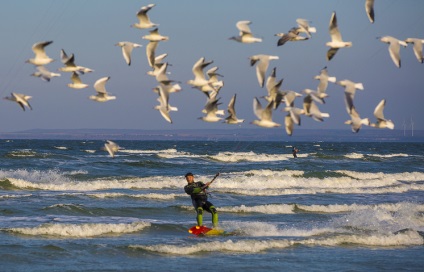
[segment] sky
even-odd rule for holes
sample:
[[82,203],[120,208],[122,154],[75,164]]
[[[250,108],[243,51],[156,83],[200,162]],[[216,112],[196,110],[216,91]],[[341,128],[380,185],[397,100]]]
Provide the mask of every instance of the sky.
[[[356,92],[354,104],[361,117],[368,117],[374,122],[373,109],[382,99],[386,99],[385,117],[395,122],[395,129],[411,129],[411,119],[415,130],[424,130],[424,106],[424,64],[419,63],[413,53],[411,45],[401,49],[401,69],[395,66],[388,53],[388,46],[376,38],[387,35],[403,40],[407,38],[424,38],[424,0],[375,0],[375,24],[370,23],[365,12],[364,0],[257,0],[207,1],[189,0],[171,1],[159,0],[150,2],[127,0],[40,0],[36,1],[6,0],[0,2],[0,30],[2,41],[0,45],[0,94],[2,98],[13,92],[30,95],[33,109],[24,111],[15,103],[0,99],[0,132],[13,132],[34,129],[142,129],[148,130],[254,128],[253,98],[258,96],[263,106],[267,103],[262,97],[268,92],[259,86],[255,70],[249,63],[249,56],[260,54],[275,55],[280,59],[271,61],[266,76],[276,67],[277,79],[284,79],[281,90],[291,90],[301,93],[305,88],[316,89],[319,82],[313,78],[326,66],[330,76],[362,83],[365,90]],[[157,95],[151,90],[158,85],[154,77],[146,74],[150,70],[145,51],[148,41],[141,38],[151,30],[129,27],[137,21],[136,14],[141,7],[152,3],[157,5],[148,12],[151,22],[157,23],[161,34],[169,37],[168,41],[159,43],[155,54],[167,53],[169,78],[181,82],[182,91],[170,94],[170,104],[178,108],[178,112],[171,112],[172,124],[165,121],[155,108]],[[224,85],[219,94],[221,104],[218,108],[226,110],[232,95],[237,94],[236,108],[237,116],[246,121],[238,126],[221,123],[208,123],[198,119],[206,102],[204,94],[188,85],[187,81],[194,78],[192,71],[193,64],[201,57],[214,62],[206,68],[218,66]],[[46,49],[47,55],[55,59],[47,68],[55,73],[63,65],[60,60],[60,50],[64,49],[68,55],[74,52],[76,64],[91,68],[95,71],[81,76],[82,81],[90,85],[87,89],[77,90],[66,87],[70,80],[70,73],[63,73],[49,82],[30,76],[35,70],[34,66],[24,61],[34,56],[31,47],[35,42],[54,41]],[[350,118],[345,108],[343,87],[330,83],[327,91],[328,97],[324,105],[318,105],[321,111],[331,115],[322,122],[318,122],[303,115],[301,126],[295,127],[294,138],[298,129],[351,129],[344,122]],[[296,18],[308,19],[317,30],[308,41],[288,42],[282,46],[277,46],[278,37],[273,34],[287,31],[296,25]],[[353,47],[341,49],[330,62],[326,58],[326,42],[330,41],[328,26],[333,11],[337,12],[338,26],[344,40],[353,42]],[[262,43],[244,44],[227,39],[238,34],[236,22],[249,19],[252,34],[263,39]],[[96,92],[92,86],[96,80],[109,75],[106,90],[116,96],[116,100],[100,103],[87,99]],[[114,45],[120,41],[130,41],[143,45],[133,50],[131,67],[125,63],[120,48]],[[283,125],[280,129],[284,132],[284,113],[281,106],[273,114],[273,120]],[[303,96],[294,101],[296,107],[302,107]]]

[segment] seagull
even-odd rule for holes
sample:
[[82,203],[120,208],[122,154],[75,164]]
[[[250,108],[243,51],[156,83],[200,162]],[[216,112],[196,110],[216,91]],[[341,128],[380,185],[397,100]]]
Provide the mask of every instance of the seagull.
[[[172,85],[172,83],[176,81],[168,79],[167,74],[166,76],[166,71],[168,64],[169,63],[164,63],[159,69],[156,74],[156,79],[157,81],[162,87],[166,92],[171,93],[177,92],[181,91],[181,86],[178,84],[176,84]],[[154,92],[156,89],[155,87]]]
[[61,62],[66,66],[62,67],[61,67],[57,70],[64,72],[77,72],[83,74],[90,72],[93,72],[93,70],[82,66],[79,66],[75,65],[74,61],[75,59],[74,54],[72,54],[68,57],[65,51],[62,48],[61,53]]
[[374,8],[374,0],[366,0],[365,3],[365,9],[368,17],[371,23],[374,23],[375,19]]
[[268,68],[270,60],[274,60],[279,59],[279,57],[270,55],[258,54],[260,55],[256,55],[249,57],[250,61],[250,65],[253,66],[258,62],[259,62],[256,66],[256,73],[259,84],[262,88],[264,86],[265,76],[266,71]]
[[300,32],[306,33],[309,39],[310,37],[311,39],[311,33],[316,33],[316,28],[309,25],[309,20],[304,19],[300,18],[299,17],[296,21],[299,27],[298,30]]
[[97,94],[95,95],[89,96],[90,99],[99,102],[105,102],[107,101],[116,99],[116,96],[110,96],[107,92],[105,88],[105,86],[106,82],[110,79],[110,75],[109,77],[104,77],[97,80],[94,84],[94,89],[96,90]]
[[286,107],[293,107],[294,105],[294,101],[296,97],[301,97],[302,95],[296,92],[292,91],[286,91],[283,98],[286,105]]
[[162,86],[159,86],[158,88],[158,92],[159,96],[157,99],[157,100],[160,104],[154,107],[154,109],[159,110],[159,111],[164,119],[170,123],[172,123],[172,120],[169,114],[170,111],[178,111],[178,108],[170,106],[169,103],[169,92],[165,90]]
[[88,84],[83,84],[79,76],[76,72],[72,72],[71,79],[72,83],[68,83],[67,86],[71,88],[78,89],[82,89],[88,87]]
[[53,77],[57,77],[62,76],[58,73],[55,73],[48,70],[44,66],[40,65],[41,66],[36,66],[37,71],[30,75],[32,76],[39,77],[43,80],[49,82]]
[[238,119],[236,115],[235,108],[236,94],[234,94],[234,95],[229,102],[227,111],[229,115],[230,116],[226,117],[224,122],[228,124],[236,124],[244,122],[244,119]]
[[319,109],[318,107],[313,100],[312,96],[311,95],[307,95],[304,99],[303,106],[304,114],[311,117],[315,120],[321,122],[325,119],[322,118],[327,118],[331,116],[327,113],[322,113]]
[[150,67],[154,68],[155,62],[155,53],[158,43],[157,41],[149,41],[149,42],[146,47],[146,54],[148,62]]
[[324,94],[326,91],[328,86],[328,82],[336,83],[336,77],[331,77],[329,76],[327,71],[327,67],[325,67],[319,72],[321,73],[313,78],[316,79],[320,81],[318,86],[317,89],[318,94]]
[[222,85],[215,82],[212,82],[211,79],[206,79],[205,75],[203,71],[204,68],[214,62],[212,61],[208,61],[206,62],[204,57],[202,57],[192,66],[192,71],[194,75],[194,79],[187,81],[187,84],[191,85],[196,88],[201,89],[203,88],[203,86],[207,85],[212,88],[206,90],[206,91],[215,90],[214,84],[218,86],[218,85]]
[[114,158],[116,152],[117,152],[122,148],[114,142],[109,140],[108,139],[104,145],[104,149],[109,153],[112,158]]
[[25,106],[32,110],[32,108],[28,101],[28,100],[32,98],[33,97],[24,94],[14,93],[12,92],[10,97],[4,97],[5,100],[7,100],[18,103],[21,108],[25,111]]
[[321,104],[325,104],[324,98],[329,96],[325,93],[319,93],[316,91],[309,89],[304,89],[303,92],[304,93],[308,95],[312,99],[317,102]]
[[219,102],[219,97],[217,100],[215,96],[210,96],[208,99],[206,104],[202,112],[206,113],[206,116],[201,117],[197,118],[206,122],[217,122],[221,120],[223,118],[216,116],[219,115],[225,115],[224,110],[218,110],[218,105],[222,104],[217,102]]
[[284,101],[287,107],[283,110],[289,112],[289,114],[288,114],[292,120],[292,122],[298,125],[300,125],[300,114],[304,114],[304,110],[299,108],[294,107],[294,100],[298,97],[302,96],[302,95],[296,92],[292,91],[286,91],[284,95]]
[[169,37],[165,36],[163,36],[160,34],[159,33],[158,28],[156,28],[149,32],[150,34],[144,36],[141,38],[151,41],[165,41],[169,40]]
[[348,80],[342,80],[335,83],[341,86],[345,87],[345,93],[348,93],[352,95],[352,100],[355,94],[357,89],[362,90],[364,90],[363,84],[361,83],[356,83],[352,81]]
[[158,24],[155,24],[151,22],[147,14],[148,11],[156,5],[154,4],[149,4],[149,5],[141,7],[141,8],[136,14],[139,21],[138,23],[134,23],[134,24],[130,26],[141,29],[153,28],[152,27],[158,26]]
[[156,77],[161,68],[164,64],[164,63],[160,62],[168,55],[165,53],[154,58],[154,65],[152,66],[153,70],[147,72],[148,75]]
[[54,61],[54,60],[47,56],[47,54],[45,52],[45,47],[54,42],[52,41],[47,41],[43,42],[35,43],[32,47],[32,51],[34,52],[35,56],[36,57],[27,60],[26,63],[30,63],[36,66],[45,65],[50,63]]
[[377,122],[375,123],[371,123],[370,125],[371,127],[380,128],[385,128],[394,129],[394,123],[390,120],[385,119],[384,116],[383,112],[386,101],[385,99],[384,99],[380,101],[380,102],[376,107],[374,111],[374,115],[377,120]]
[[370,125],[370,122],[368,118],[366,118],[362,119],[359,114],[356,110],[355,106],[353,104],[353,98],[352,94],[348,93],[345,92],[345,101],[347,109],[348,114],[350,115],[351,119],[346,121],[345,124],[351,125],[352,132],[357,133],[361,129],[362,125]]
[[404,41],[407,43],[412,43],[413,45],[413,50],[415,55],[417,59],[420,63],[423,63],[424,60],[422,50],[423,52],[423,47],[424,39],[412,38],[408,38]]
[[213,91],[219,92],[219,91],[224,85],[223,81],[218,79],[218,76],[222,77],[224,76],[216,72],[219,68],[216,66],[211,68],[205,73],[207,74],[209,78],[209,82],[214,86],[214,90]]
[[344,42],[340,33],[337,25],[337,21],[336,12],[333,12],[330,20],[329,29],[330,34],[331,38],[331,42],[326,42],[326,46],[332,47],[328,50],[327,55],[327,60],[330,61],[334,56],[337,53],[338,49],[346,47],[350,47],[352,46],[352,42]]
[[239,36],[234,36],[229,38],[230,40],[234,40],[241,43],[251,43],[262,42],[262,39],[260,38],[254,37],[251,31],[249,26],[251,23],[251,21],[238,21],[236,24],[237,29],[238,27],[239,32]]
[[132,64],[131,63],[131,54],[133,49],[136,48],[143,46],[139,44],[126,41],[118,42],[118,43],[114,45],[119,46],[122,48],[122,53],[125,60],[128,65]]
[[288,113],[285,117],[285,128],[286,132],[290,137],[293,133],[294,127],[294,125],[293,121],[290,115],[290,113]]
[[279,127],[282,125],[272,121],[272,109],[273,103],[269,102],[267,106],[263,109],[262,106],[259,100],[255,97],[253,101],[253,109],[254,113],[257,117],[260,120],[255,120],[250,123],[261,127],[270,128],[275,127]]
[[196,87],[197,88],[201,91],[208,97],[212,94],[216,96],[224,85],[223,81],[218,79],[218,76],[222,76],[223,75],[217,73],[218,67],[214,67],[210,68],[206,73],[207,74],[209,79],[207,81],[208,83],[204,85]]
[[279,89],[282,85],[283,79],[277,82],[276,79],[276,69],[274,66],[272,74],[267,79],[266,86],[268,93],[268,95],[263,97],[269,102],[273,102],[273,108],[274,110],[278,108],[283,99],[284,95]]
[[404,46],[405,48],[407,45],[408,44],[404,41],[399,40],[391,36],[382,36],[384,37],[379,37],[379,40],[382,42],[387,43],[389,44],[389,48],[388,48],[391,58],[395,65],[399,68],[401,67],[400,50],[400,45]]
[[278,33],[274,35],[280,37],[280,38],[277,43],[277,46],[281,46],[285,44],[288,41],[301,41],[310,39],[308,37],[304,37],[300,35],[299,34],[299,28],[295,27],[293,27],[286,33]]

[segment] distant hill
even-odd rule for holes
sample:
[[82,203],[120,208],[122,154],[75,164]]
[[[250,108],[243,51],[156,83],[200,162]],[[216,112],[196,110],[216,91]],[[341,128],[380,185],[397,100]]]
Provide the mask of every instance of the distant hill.
[[329,142],[361,142],[365,141],[382,142],[424,142],[424,131],[414,131],[414,136],[410,131],[366,128],[356,133],[352,133],[350,129],[342,130],[320,130],[300,129],[296,130],[292,136],[288,136],[283,129],[266,129],[258,128],[252,129],[238,128],[236,129],[211,129],[195,130],[191,129],[183,130],[147,130],[125,129],[36,129],[17,132],[0,133],[0,139],[59,139],[100,140],[188,140],[211,141],[270,141],[299,142],[303,141],[310,142],[324,141]]

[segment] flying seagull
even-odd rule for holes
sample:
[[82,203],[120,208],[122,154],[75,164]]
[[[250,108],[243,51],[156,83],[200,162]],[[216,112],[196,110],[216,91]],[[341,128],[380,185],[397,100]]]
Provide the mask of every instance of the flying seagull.
[[424,39],[412,38],[408,38],[404,41],[407,43],[412,43],[413,45],[413,50],[415,55],[417,59],[420,63],[423,63],[424,60],[423,55],[423,47]]
[[32,46],[32,51],[34,52],[35,56],[36,57],[26,60],[28,61],[25,62],[30,63],[36,66],[45,65],[50,63],[54,61],[54,60],[47,56],[46,52],[45,51],[45,47],[54,42],[52,41],[46,41],[42,42],[36,43]]
[[380,102],[376,107],[374,111],[374,115],[377,120],[377,122],[375,123],[371,123],[370,125],[371,127],[380,128],[385,128],[394,129],[394,124],[391,120],[385,119],[383,112],[385,106],[386,100],[384,99],[380,101]]
[[114,45],[119,46],[122,48],[122,53],[125,60],[128,65],[131,65],[131,54],[133,49],[136,48],[143,46],[141,45],[136,43],[126,41],[118,42],[118,43]]
[[265,76],[266,71],[268,68],[270,60],[274,60],[279,59],[279,57],[270,55],[258,54],[260,55],[256,55],[249,57],[250,61],[250,65],[253,66],[256,64],[256,73],[259,84],[262,88],[264,86]]
[[379,37],[379,40],[382,42],[389,44],[389,46],[388,48],[390,56],[395,65],[399,68],[401,67],[400,49],[400,45],[401,45],[405,47],[407,46],[407,43],[404,41],[399,40],[391,36],[382,36],[384,37]]
[[235,108],[236,94],[234,94],[234,95],[229,102],[227,111],[229,115],[230,116],[226,117],[224,122],[228,124],[236,124],[244,122],[244,119],[238,119],[236,115]]
[[348,47],[352,47],[352,42],[347,42],[343,41],[342,37],[338,28],[336,13],[337,12],[333,12],[330,20],[329,29],[331,40],[331,41],[326,43],[326,46],[329,46],[330,48],[327,53],[327,60],[330,61],[334,56],[340,48]]
[[14,93],[12,92],[10,97],[4,97],[5,100],[7,100],[18,103],[21,108],[25,111],[25,106],[32,110],[32,108],[28,101],[28,100],[32,98],[33,97],[24,94]]
[[134,23],[134,24],[130,26],[133,27],[141,29],[145,29],[154,27],[158,26],[158,24],[152,23],[150,20],[148,14],[147,16],[147,12],[155,6],[155,4],[149,4],[149,5],[141,7],[142,8],[138,11],[136,15],[139,21],[138,23]]
[[110,96],[107,92],[105,88],[105,86],[106,82],[110,79],[110,75],[109,77],[104,77],[97,80],[94,85],[94,89],[96,90],[97,94],[95,95],[89,96],[90,99],[99,102],[105,102],[107,101],[116,99],[116,96]]
[[234,40],[241,43],[251,43],[262,42],[262,39],[260,38],[254,37],[251,31],[249,26],[251,23],[251,21],[244,20],[246,21],[239,21],[236,23],[236,27],[237,27],[239,31],[239,35],[238,36],[234,36],[229,38],[230,40]]

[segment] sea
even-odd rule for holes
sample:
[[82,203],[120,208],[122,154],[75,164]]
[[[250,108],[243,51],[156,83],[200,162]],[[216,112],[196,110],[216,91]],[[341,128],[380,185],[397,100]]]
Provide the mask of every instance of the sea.
[[[292,156],[293,142],[271,141],[115,140],[121,148],[112,158],[104,149],[105,140],[82,140],[0,139],[0,271],[282,271],[424,271],[424,142],[295,142],[299,150],[297,159]],[[196,215],[189,196],[184,191],[186,172],[193,172],[196,181],[209,182],[217,172],[221,174],[208,189],[209,199],[217,208],[219,215],[219,228],[225,230],[225,235],[196,237],[187,230],[196,224]],[[211,214],[204,212],[204,225],[211,227]]]

